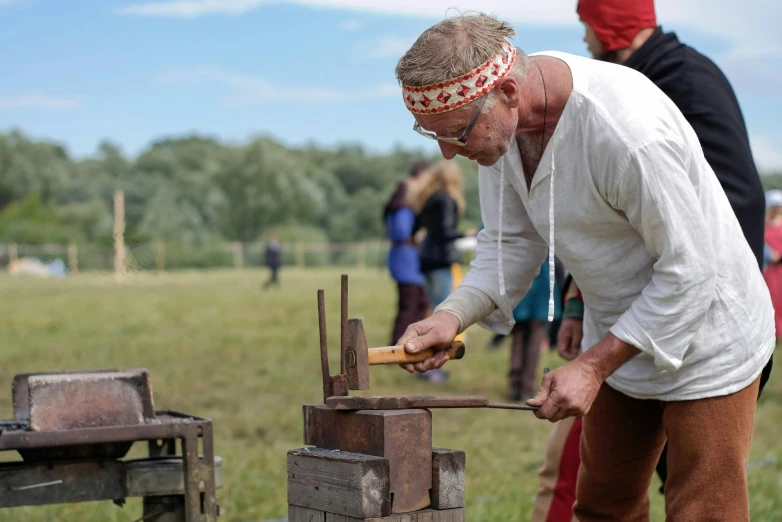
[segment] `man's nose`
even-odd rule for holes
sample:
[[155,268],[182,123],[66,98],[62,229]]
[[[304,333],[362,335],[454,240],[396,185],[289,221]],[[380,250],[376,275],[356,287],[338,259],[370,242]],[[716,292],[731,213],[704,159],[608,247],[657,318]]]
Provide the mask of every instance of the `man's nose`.
[[458,146],[444,142],[440,141],[438,143],[441,150],[441,153],[445,160],[449,160],[453,159],[458,153],[460,149]]

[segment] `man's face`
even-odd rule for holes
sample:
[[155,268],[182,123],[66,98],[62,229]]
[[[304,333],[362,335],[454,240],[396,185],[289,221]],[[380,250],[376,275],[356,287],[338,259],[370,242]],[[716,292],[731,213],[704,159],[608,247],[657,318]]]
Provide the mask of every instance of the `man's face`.
[[[511,111],[497,100],[495,106],[483,113],[479,114],[464,146],[438,141],[443,157],[449,160],[459,155],[475,161],[481,166],[490,166],[496,163],[508,149],[515,135],[516,125]],[[465,130],[474,114],[476,109],[473,103],[463,108],[440,114],[424,115],[414,114],[415,119],[423,129],[434,133],[441,137],[459,137]]]
[[606,52],[603,47],[596,34],[590,25],[582,21],[585,31],[584,41],[587,45],[589,51],[596,60],[605,60]]

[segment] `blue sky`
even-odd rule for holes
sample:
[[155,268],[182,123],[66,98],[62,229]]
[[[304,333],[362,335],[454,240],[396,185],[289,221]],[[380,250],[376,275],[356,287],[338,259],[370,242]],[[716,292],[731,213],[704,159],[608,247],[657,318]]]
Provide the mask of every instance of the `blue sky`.
[[[386,151],[398,144],[430,150],[432,145],[412,131],[412,120],[401,102],[393,71],[398,58],[421,32],[444,16],[449,7],[490,12],[512,22],[519,35],[514,43],[528,52],[554,49],[586,56],[582,28],[575,15],[576,0],[485,0],[479,1],[441,0],[183,0],[136,2],[129,0],[0,0],[0,130],[19,128],[33,136],[61,141],[76,156],[90,155],[103,138],[117,143],[132,156],[157,138],[197,133],[240,144],[257,135],[270,135],[288,144],[359,142],[376,151]],[[730,1],[726,0],[657,0],[658,21],[668,30],[675,30],[683,40],[712,57],[732,80],[745,114],[757,163],[763,169],[782,169],[782,2],[775,0]]]

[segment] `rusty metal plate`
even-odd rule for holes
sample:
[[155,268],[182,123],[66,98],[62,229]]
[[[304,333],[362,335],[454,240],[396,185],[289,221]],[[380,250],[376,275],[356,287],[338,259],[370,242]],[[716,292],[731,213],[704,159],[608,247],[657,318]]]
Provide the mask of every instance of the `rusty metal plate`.
[[76,428],[137,425],[144,423],[146,419],[155,417],[148,371],[143,369],[124,371],[105,371],[29,374],[16,376],[13,387],[14,418],[28,422],[32,431],[70,430]]
[[500,403],[490,402],[488,397],[479,396],[351,396],[347,397],[328,397],[325,402],[326,406],[333,409],[342,411],[375,410],[421,409],[474,408],[507,409],[513,410],[536,411],[540,408],[522,403]]
[[392,513],[401,513],[426,509],[430,504],[429,490],[432,486],[432,420],[430,412],[422,409],[400,410],[380,410],[338,411],[324,405],[304,405],[304,443],[324,449],[336,449],[386,458],[389,462],[391,481],[391,491],[394,495]]
[[489,398],[484,396],[352,396],[348,397],[330,397],[324,402],[328,407],[338,410],[390,410],[413,409],[444,408],[476,408],[489,406]]

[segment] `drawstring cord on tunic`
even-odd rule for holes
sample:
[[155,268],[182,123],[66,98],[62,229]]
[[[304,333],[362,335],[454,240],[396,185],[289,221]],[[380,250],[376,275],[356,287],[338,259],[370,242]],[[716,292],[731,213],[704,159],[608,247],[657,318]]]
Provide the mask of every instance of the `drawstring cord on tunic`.
[[[554,300],[555,274],[554,198],[554,182],[555,164],[554,144],[552,140],[552,150],[550,184],[549,213],[549,291],[548,322],[553,321],[554,317],[555,304]],[[497,249],[498,269],[498,279],[500,295],[505,297],[505,286],[502,255],[503,214],[504,200],[504,174],[505,158],[504,155],[501,159],[500,171],[498,225]],[[541,161],[544,150],[547,114],[547,95],[544,78],[542,72],[536,64],[538,70],[540,74],[544,92],[544,118],[541,148]],[[513,326],[514,321],[511,315],[508,325]]]

